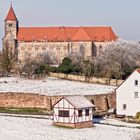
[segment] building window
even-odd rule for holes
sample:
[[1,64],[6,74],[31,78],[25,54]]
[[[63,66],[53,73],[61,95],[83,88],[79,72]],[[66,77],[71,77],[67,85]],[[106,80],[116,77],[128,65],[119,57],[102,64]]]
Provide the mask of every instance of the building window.
[[68,53],[70,53],[70,43],[68,43]]
[[78,112],[78,116],[81,117],[82,117],[82,110],[79,110]]
[[12,23],[9,23],[9,27],[12,27]]
[[126,104],[123,104],[123,110],[126,110],[127,106]]
[[89,116],[89,109],[86,109],[85,115],[88,116]]
[[134,94],[134,98],[140,98],[138,96],[138,92],[135,92]]
[[67,111],[59,110],[59,117],[69,117],[69,111]]
[[92,43],[92,57],[96,57],[97,55],[97,49],[95,44],[94,43],[93,41]]
[[138,80],[135,80],[135,86],[138,86]]
[[84,56],[85,49],[83,44],[81,44],[79,49],[79,53],[81,57],[85,57]]

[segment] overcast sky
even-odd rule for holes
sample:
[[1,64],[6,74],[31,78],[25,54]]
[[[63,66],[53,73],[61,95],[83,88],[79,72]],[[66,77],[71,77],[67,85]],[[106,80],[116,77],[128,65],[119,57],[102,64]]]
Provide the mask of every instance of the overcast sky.
[[[140,40],[140,0],[12,0],[13,6],[14,9],[17,17],[21,26],[82,26],[80,25],[87,26],[112,26],[113,29],[118,36],[123,39],[128,40]],[[11,0],[0,0],[0,36],[1,40],[4,35],[4,19],[6,16],[10,6],[10,2]]]

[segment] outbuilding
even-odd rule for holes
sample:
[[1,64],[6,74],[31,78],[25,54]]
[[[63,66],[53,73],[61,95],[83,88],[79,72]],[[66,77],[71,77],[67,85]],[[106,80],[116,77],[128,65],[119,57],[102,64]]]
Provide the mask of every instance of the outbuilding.
[[74,128],[80,128],[93,127],[93,110],[94,106],[88,99],[83,96],[64,96],[66,97],[62,97],[55,105],[54,103],[53,110],[53,124],[58,126],[62,126]]

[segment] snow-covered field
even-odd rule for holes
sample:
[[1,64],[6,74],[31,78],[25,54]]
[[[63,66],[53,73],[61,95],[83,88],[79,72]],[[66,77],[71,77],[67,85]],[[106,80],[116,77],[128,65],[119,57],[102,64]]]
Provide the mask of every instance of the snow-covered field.
[[49,77],[43,80],[30,80],[18,78],[12,77],[3,77],[5,78],[0,78],[0,92],[19,92],[32,93],[36,93],[48,95],[92,95],[97,94],[112,93],[116,87],[112,86],[108,86],[95,84],[86,83],[71,81],[65,80]]
[[140,140],[137,138],[140,138],[140,130],[138,129],[122,127],[107,126],[107,125],[96,124],[95,127],[91,128],[79,129],[70,129],[54,127],[52,124],[52,120],[42,119],[21,118],[15,117],[10,117],[0,116],[0,140]]

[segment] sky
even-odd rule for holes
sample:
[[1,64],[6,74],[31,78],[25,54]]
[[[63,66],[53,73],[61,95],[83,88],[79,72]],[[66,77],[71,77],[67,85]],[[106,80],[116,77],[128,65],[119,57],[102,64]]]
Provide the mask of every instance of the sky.
[[1,44],[1,40],[4,36],[4,20],[8,12],[10,5],[11,1],[15,12],[17,17],[19,21],[20,26],[55,26],[107,26],[111,26],[119,38],[127,40],[140,40],[140,0],[4,0],[0,0],[0,46]]

